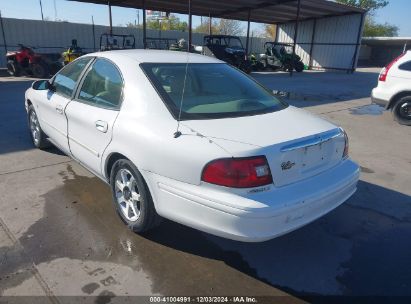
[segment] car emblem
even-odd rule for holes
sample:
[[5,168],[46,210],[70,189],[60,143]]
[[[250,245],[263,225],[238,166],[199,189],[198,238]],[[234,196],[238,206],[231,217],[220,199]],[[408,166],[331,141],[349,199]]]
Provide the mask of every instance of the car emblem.
[[283,162],[281,165],[282,170],[285,171],[283,170],[288,170],[292,168],[295,164],[295,162],[287,161],[288,162]]

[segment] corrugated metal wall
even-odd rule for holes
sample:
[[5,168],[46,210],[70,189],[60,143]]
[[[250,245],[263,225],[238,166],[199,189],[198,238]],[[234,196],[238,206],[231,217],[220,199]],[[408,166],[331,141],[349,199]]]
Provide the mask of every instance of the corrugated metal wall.
[[[60,22],[4,18],[3,20],[6,42],[9,50],[16,49],[19,43],[38,48],[38,52],[49,53],[61,52],[70,45],[72,39],[77,39],[78,45],[88,52],[94,51],[92,24],[81,24],[65,22]],[[123,27],[113,27],[113,33],[118,34],[134,34],[136,41],[136,48],[143,48],[143,29]],[[183,38],[188,40],[188,32],[174,31],[161,31],[161,38]],[[253,52],[258,52],[263,50],[263,44],[267,40],[255,37],[250,40],[250,50]],[[95,25],[95,43],[96,51],[99,47],[99,39],[101,34],[109,32],[109,27],[105,26]],[[3,42],[3,38],[0,30],[0,67],[5,67],[6,63]],[[204,34],[192,33],[193,44],[198,45],[202,45]],[[159,37],[160,33],[156,30],[147,30],[147,37]],[[245,47],[246,37],[241,37],[243,43]]]
[[[327,68],[344,69],[351,70],[354,59],[355,67],[358,57],[354,58],[358,35],[358,31],[361,23],[361,14],[350,15],[334,17],[330,17],[314,20],[304,21],[299,23],[297,39],[296,52],[302,59],[305,65],[310,65],[310,50],[312,45],[312,58],[311,66],[318,69]],[[293,43],[295,23],[287,23],[279,26],[277,42]],[[315,25],[315,31],[313,44],[311,44],[313,36],[314,23]],[[336,44],[347,44],[345,45],[334,45]]]
[[[297,43],[296,48],[296,53],[301,57],[304,64],[309,65],[309,59],[310,45],[307,43],[311,43],[313,28],[314,20],[299,22],[297,40],[296,38]],[[288,24],[283,24],[278,27],[278,34],[277,41],[285,43],[293,43],[294,34],[295,30],[295,23],[286,23]]]

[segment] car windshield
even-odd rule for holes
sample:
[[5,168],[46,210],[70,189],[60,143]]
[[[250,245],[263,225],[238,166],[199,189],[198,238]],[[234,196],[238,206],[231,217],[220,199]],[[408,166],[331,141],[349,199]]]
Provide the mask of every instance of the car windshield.
[[[277,111],[287,107],[287,104],[275,98],[271,93],[256,82],[250,77],[236,69],[226,64],[220,63],[192,63],[188,64],[182,63],[143,63],[141,66],[174,117],[182,120],[219,118],[234,117],[254,115]],[[180,104],[181,106],[181,116],[180,113]],[[185,74],[187,68],[187,74]]]
[[240,40],[236,38],[228,38],[224,39],[226,40],[226,45],[233,48],[243,48],[242,44]]

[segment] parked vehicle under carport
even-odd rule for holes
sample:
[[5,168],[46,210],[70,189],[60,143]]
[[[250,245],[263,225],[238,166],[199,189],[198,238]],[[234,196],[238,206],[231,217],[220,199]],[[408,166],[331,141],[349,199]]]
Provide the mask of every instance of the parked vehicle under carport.
[[100,51],[118,50],[123,49],[135,49],[135,36],[131,34],[125,34],[127,35],[119,34],[113,34],[103,33],[100,37]]
[[292,44],[275,42],[266,42],[264,45],[265,50],[265,54],[260,54],[258,59],[262,64],[263,68],[270,68],[274,70],[278,70],[289,71],[294,70],[301,73],[304,69],[304,64],[301,60],[300,56],[293,54]]
[[7,68],[8,72],[11,76],[17,76],[25,75],[32,76],[38,78],[47,78],[51,74],[56,73],[61,67],[60,54],[43,54],[35,52],[32,48],[19,44],[19,49],[15,51],[10,51],[6,53],[7,64]]
[[207,56],[214,57],[218,59],[222,60],[239,69],[247,73],[250,73],[252,69],[251,66],[251,62],[247,59],[247,55],[245,50],[239,37],[238,36],[220,35],[209,35],[204,37],[203,44],[203,54]]

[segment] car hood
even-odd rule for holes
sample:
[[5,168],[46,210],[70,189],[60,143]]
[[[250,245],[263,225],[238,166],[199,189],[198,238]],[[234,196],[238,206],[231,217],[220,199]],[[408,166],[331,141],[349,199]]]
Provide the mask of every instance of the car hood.
[[[264,147],[297,139],[331,130],[337,128],[333,124],[310,113],[292,106],[289,106],[282,110],[266,114],[233,118],[202,120],[195,120],[185,121],[184,125],[203,136],[214,140],[231,152],[241,145],[252,145],[258,147]],[[237,142],[237,145],[232,144]]]

